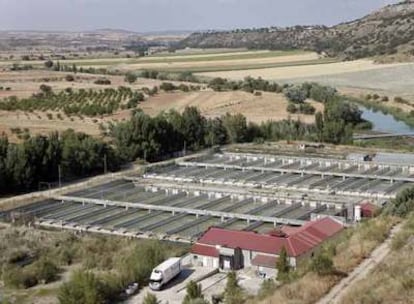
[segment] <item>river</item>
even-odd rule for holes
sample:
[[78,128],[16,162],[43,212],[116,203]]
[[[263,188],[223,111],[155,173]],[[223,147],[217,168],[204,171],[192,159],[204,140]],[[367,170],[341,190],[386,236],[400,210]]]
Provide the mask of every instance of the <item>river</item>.
[[371,122],[373,125],[372,131],[384,133],[396,134],[409,133],[414,133],[414,127],[411,127],[405,123],[401,121],[396,120],[393,116],[389,114],[385,114],[380,111],[374,111],[366,108],[362,106],[358,106],[362,112],[362,118],[366,120]]

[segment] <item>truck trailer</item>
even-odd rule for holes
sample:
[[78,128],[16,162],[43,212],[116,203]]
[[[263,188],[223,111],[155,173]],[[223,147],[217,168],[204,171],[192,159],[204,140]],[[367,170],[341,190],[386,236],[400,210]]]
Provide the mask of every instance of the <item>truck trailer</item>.
[[161,264],[154,268],[151,274],[149,286],[152,290],[156,291],[161,290],[163,286],[179,275],[181,271],[181,258],[170,258]]

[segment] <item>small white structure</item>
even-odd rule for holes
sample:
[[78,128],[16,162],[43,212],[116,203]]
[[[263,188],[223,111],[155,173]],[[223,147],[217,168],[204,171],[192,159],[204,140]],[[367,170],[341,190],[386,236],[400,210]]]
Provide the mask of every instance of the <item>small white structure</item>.
[[181,258],[171,258],[154,268],[151,274],[149,286],[152,290],[161,290],[162,287],[173,279],[180,274],[181,270]]
[[361,207],[360,205],[356,205],[354,209],[354,221],[356,222],[360,222],[362,218],[362,212]]

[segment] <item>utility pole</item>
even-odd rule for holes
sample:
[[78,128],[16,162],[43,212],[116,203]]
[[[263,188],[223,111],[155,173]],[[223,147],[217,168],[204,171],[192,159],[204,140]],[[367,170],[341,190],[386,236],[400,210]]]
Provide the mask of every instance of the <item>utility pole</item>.
[[107,174],[107,156],[105,153],[104,158],[104,174]]
[[60,189],[62,185],[61,184],[61,167],[62,166],[58,165],[58,175],[59,187]]

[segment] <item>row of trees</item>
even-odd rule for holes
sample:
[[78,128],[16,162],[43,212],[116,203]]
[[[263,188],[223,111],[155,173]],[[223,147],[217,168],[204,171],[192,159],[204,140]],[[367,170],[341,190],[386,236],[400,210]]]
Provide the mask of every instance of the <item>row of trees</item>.
[[57,111],[63,111],[66,115],[79,114],[89,116],[94,116],[99,115],[110,114],[122,107],[132,108],[137,106],[137,104],[145,99],[144,93],[139,91],[134,91],[130,88],[124,87],[120,87],[116,89],[112,88],[107,88],[102,90],[82,89],[75,91],[71,88],[55,93],[49,85],[41,85],[39,93],[34,94],[28,98],[20,98],[13,96],[6,98],[0,102],[0,110],[11,111],[33,111],[37,110],[42,111],[52,110]]
[[40,182],[55,182],[58,180],[59,168],[60,166],[62,176],[66,178],[76,178],[104,171],[104,158],[106,158],[109,170],[117,170],[121,163],[119,158],[115,149],[108,144],[102,141],[81,133],[76,133],[70,130],[61,134],[55,133],[46,136],[38,136],[32,137],[19,144],[10,143],[5,136],[0,136],[0,193],[7,193],[27,191],[37,189]]

